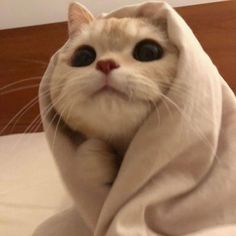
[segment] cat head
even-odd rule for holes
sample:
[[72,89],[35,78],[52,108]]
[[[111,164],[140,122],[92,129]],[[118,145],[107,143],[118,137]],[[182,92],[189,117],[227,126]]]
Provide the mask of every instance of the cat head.
[[142,16],[133,18],[126,17],[122,18],[108,17],[102,17],[96,18],[84,7],[76,3],[72,3],[69,8],[69,17],[68,21],[69,39],[65,46],[59,53],[56,67],[51,79],[50,90],[51,99],[55,109],[72,129],[82,132],[89,136],[93,136],[105,138],[127,136],[127,133],[133,132],[157,103],[160,99],[162,95],[169,87],[175,76],[178,56],[175,46],[169,41],[166,29],[166,23],[159,19],[149,19]]

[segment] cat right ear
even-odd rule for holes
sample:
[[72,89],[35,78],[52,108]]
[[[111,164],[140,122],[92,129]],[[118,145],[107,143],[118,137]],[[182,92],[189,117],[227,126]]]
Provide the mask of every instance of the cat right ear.
[[74,35],[76,33],[80,31],[82,25],[85,24],[89,24],[92,20],[93,22],[94,17],[90,11],[88,10],[82,5],[76,2],[74,2],[70,4],[68,12],[68,27],[69,35],[70,37]]

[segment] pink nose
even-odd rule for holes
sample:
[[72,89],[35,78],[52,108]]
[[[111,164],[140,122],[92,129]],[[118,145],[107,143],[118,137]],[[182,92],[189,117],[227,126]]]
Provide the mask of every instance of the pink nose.
[[107,75],[108,74],[114,69],[118,68],[119,66],[115,61],[111,59],[106,59],[108,60],[102,60],[98,61],[96,65],[96,69],[102,71],[103,73]]

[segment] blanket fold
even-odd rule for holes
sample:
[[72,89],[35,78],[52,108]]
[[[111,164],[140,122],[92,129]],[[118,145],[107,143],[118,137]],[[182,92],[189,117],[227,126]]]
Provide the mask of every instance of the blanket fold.
[[[169,38],[177,47],[179,51],[179,58],[177,75],[171,87],[158,106],[158,115],[156,110],[153,111],[136,134],[131,143],[126,153],[117,177],[111,189],[101,210],[96,227],[90,235],[101,236],[147,236],[152,235],[160,236],[181,235],[212,236],[223,235],[232,236],[236,235],[236,193],[235,187],[236,183],[236,101],[235,96],[222,77],[195,37],[191,30],[180,16],[165,2],[150,2],[119,9],[103,17],[139,17],[162,18],[166,19]],[[55,54],[51,61],[43,79],[40,90],[40,102],[42,118],[47,136],[56,161],[59,165],[62,176],[66,176],[66,172],[71,167],[67,164],[63,165],[63,159],[75,157],[77,148],[86,139],[81,135],[73,132],[61,122],[53,111],[45,117],[43,110],[51,105],[50,97],[47,92],[53,70],[58,54]],[[221,227],[218,231],[215,227]],[[65,184],[69,185],[66,179]]]

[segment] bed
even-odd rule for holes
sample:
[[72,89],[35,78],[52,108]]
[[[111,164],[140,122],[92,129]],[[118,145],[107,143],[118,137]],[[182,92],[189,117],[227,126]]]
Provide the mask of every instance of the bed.
[[[0,75],[1,79],[0,100],[0,130],[2,136],[0,139],[0,234],[5,236],[24,235],[30,235],[36,226],[50,216],[69,206],[72,202],[63,187],[56,168],[53,161],[38,119],[39,115],[37,100],[37,91],[41,76],[46,68],[49,58],[65,41],[67,37],[66,22],[53,24],[0,31],[0,38],[1,52],[0,56],[1,66]],[[236,91],[235,71],[236,57],[236,1],[231,1],[178,8],[177,10],[189,24],[227,82]],[[13,119],[22,106],[24,114]],[[35,98],[31,107],[24,107],[29,102]],[[14,83],[10,87],[9,83]]]

